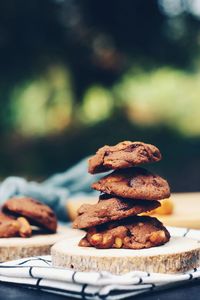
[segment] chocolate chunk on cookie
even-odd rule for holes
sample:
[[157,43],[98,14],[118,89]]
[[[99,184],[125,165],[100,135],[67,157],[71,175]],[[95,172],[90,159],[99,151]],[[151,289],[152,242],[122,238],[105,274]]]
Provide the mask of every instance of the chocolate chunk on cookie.
[[48,206],[34,199],[26,197],[15,197],[6,201],[4,205],[3,206],[3,211],[6,213],[16,216],[22,216],[28,219],[31,224],[36,225],[40,227],[46,228],[48,230],[52,232],[56,232],[57,226],[57,219],[55,214],[52,209]]
[[157,175],[153,174],[145,169],[137,167],[133,168],[125,169],[121,170],[117,170],[106,176],[100,179],[99,181],[92,184],[92,188],[99,191],[116,196],[134,199],[158,200],[170,197],[170,189],[168,184],[166,180]]
[[86,228],[94,226],[105,223],[111,221],[117,220],[145,212],[150,211],[160,206],[160,204],[158,201],[138,200],[119,198],[108,195],[101,195],[98,203],[94,204],[83,204],[78,210],[78,215],[73,224],[73,228]]
[[93,174],[108,171],[113,169],[113,170],[132,167],[145,163],[156,162],[162,159],[161,154],[158,148],[153,145],[141,142],[137,142],[125,141],[121,142],[114,146],[109,146],[107,145],[99,149],[95,155],[89,160],[89,167],[88,169],[89,173]]
[[158,219],[150,217],[145,217],[135,216],[122,220],[108,223],[94,227],[89,228],[87,233],[85,237],[79,242],[79,246],[86,247],[93,247],[102,249],[115,248],[136,249],[140,249],[153,247],[162,245],[169,241],[170,235],[168,231]]

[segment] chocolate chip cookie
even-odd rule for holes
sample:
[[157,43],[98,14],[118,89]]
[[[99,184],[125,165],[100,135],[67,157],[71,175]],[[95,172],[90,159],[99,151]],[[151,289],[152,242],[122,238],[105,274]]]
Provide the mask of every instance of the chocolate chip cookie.
[[52,232],[56,232],[57,226],[57,219],[55,214],[50,207],[34,199],[26,197],[15,197],[6,201],[2,208],[5,213],[10,214],[16,216],[22,216],[28,219],[31,224],[36,225],[40,227],[46,228],[48,231]]
[[153,174],[145,169],[137,167],[134,168],[130,168],[121,170],[117,170],[106,176],[100,179],[99,181],[92,184],[92,188],[99,191],[116,196],[134,199],[157,200],[159,200],[170,197],[170,189],[168,184],[166,180],[157,175]]
[[141,142],[137,142],[125,141],[121,142],[114,146],[109,146],[107,145],[99,149],[95,155],[89,160],[89,165],[88,169],[89,173],[93,174],[107,171],[112,170],[133,167],[141,164],[160,161],[162,157],[159,149],[153,145]]
[[111,221],[117,220],[145,212],[150,211],[160,206],[160,204],[158,201],[138,200],[119,198],[104,194],[100,196],[100,201],[96,204],[83,204],[78,210],[78,215],[73,224],[73,228],[86,228],[94,226],[105,223]]
[[150,217],[146,217],[134,216],[136,217],[131,217],[118,221],[108,223],[98,226],[89,228],[87,233],[85,237],[79,242],[79,246],[86,247],[93,247],[102,249],[115,248],[136,249],[140,249],[153,247],[162,245],[169,241],[170,237],[170,234],[160,221],[155,218]]

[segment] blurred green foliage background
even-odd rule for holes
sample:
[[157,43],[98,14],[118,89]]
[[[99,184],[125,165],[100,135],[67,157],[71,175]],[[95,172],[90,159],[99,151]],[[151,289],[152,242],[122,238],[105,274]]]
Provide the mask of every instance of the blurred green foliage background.
[[0,135],[1,139],[0,156],[0,177],[18,175],[40,180],[55,172],[62,172],[80,159],[95,152],[98,147],[107,144],[113,144],[122,140],[141,140],[156,144],[163,153],[163,161],[150,167],[169,179],[173,191],[191,191],[200,190],[200,58],[200,0],[138,0],[116,1],[68,0],[18,1],[8,0],[0,2]]

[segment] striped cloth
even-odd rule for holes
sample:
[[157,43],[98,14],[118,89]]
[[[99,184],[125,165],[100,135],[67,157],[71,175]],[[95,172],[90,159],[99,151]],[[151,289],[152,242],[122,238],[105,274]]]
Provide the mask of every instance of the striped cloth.
[[[142,293],[160,289],[164,289],[176,286],[184,283],[189,280],[200,280],[200,267],[193,269],[188,272],[180,274],[166,274],[150,273],[138,271],[134,271],[123,275],[113,275],[107,272],[80,272],[70,269],[56,268],[51,265],[51,256],[43,256],[41,257],[34,257],[3,263],[0,264],[0,281],[34,289],[38,289],[49,292],[76,298],[93,299],[102,299],[113,300],[122,299]],[[186,236],[200,241],[200,230],[191,230],[191,229],[168,227],[169,230],[172,236]]]

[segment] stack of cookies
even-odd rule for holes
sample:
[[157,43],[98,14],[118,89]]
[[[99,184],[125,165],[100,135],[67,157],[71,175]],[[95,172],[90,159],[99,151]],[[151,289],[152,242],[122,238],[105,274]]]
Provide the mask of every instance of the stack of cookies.
[[158,148],[152,145],[139,142],[124,141],[114,146],[105,146],[99,149],[95,155],[89,161],[89,173],[94,174],[114,170],[113,172],[92,184],[92,188],[101,192],[98,203],[93,205],[89,204],[83,204],[78,211],[78,215],[73,224],[74,228],[84,229],[88,230],[86,236],[79,242],[79,246],[87,247],[106,248],[116,248],[137,249],[148,248],[162,245],[169,241],[170,235],[168,231],[158,219],[148,216],[140,216],[140,214],[153,210],[161,205],[159,201],[170,196],[170,189],[166,180],[157,175],[153,174],[145,169],[137,166],[141,164],[156,162],[161,160],[161,154]]

